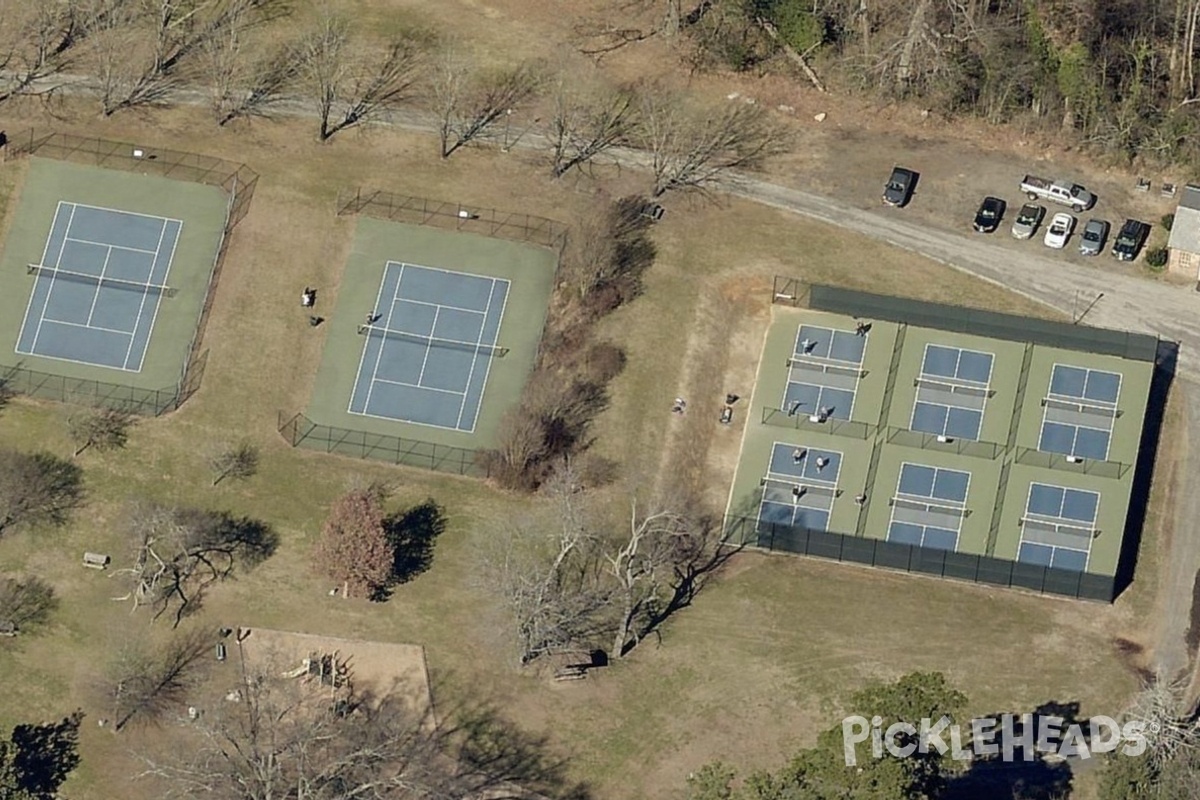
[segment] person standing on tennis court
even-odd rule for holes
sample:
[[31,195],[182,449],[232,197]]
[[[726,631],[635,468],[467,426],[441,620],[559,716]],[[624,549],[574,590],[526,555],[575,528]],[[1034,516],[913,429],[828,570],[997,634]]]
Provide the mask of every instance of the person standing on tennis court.
[[365,324],[369,326],[373,324],[378,318],[378,315],[373,311],[371,311],[366,315]]
[[806,454],[806,450],[798,448],[793,451],[792,456],[793,464],[798,465],[802,462]]
[[801,341],[801,353],[805,355],[809,354],[816,345],[816,341],[806,338]]
[[824,456],[816,458],[816,468],[818,472],[822,471],[829,463],[829,458]]
[[865,336],[870,327],[868,323],[863,320],[856,320],[855,336]]

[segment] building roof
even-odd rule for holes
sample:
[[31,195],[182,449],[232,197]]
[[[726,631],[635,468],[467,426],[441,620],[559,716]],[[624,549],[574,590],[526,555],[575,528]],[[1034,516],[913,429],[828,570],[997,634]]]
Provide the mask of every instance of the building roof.
[[1200,254],[1200,186],[1190,184],[1184,187],[1183,195],[1177,208],[1167,246],[1172,250],[1177,250],[1190,253]]

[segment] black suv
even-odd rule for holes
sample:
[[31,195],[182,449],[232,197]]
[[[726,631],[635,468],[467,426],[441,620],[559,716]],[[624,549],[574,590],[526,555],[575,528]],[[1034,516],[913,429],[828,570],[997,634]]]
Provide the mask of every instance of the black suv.
[[1136,258],[1147,238],[1151,227],[1146,223],[1137,220],[1127,219],[1122,226],[1115,240],[1112,250],[1113,256],[1122,261],[1130,261]]
[[1006,204],[1004,200],[991,196],[986,196],[982,202],[974,219],[974,230],[983,233],[992,233],[998,228],[1006,208]]
[[911,198],[918,176],[917,172],[897,166],[893,170],[884,190],[883,197],[883,202],[889,205],[900,207],[905,206]]

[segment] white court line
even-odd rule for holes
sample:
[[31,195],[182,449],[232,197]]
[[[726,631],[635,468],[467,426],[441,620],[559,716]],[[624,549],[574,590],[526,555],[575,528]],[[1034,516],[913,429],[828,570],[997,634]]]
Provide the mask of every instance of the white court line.
[[182,227],[183,221],[175,219],[163,217],[159,215],[148,214],[107,207],[91,205],[82,203],[71,203],[76,207],[108,212],[125,215],[142,217],[150,219],[179,222]]
[[[374,383],[378,376],[378,369],[386,344],[386,338],[380,337],[378,349],[364,406],[364,410],[369,407],[372,391],[374,387]],[[403,271],[403,266],[393,291],[393,297],[389,304],[389,310],[383,326],[386,330],[391,328],[390,322],[395,310],[395,302],[400,285],[400,281]],[[386,270],[381,283],[381,290],[387,276]],[[378,314],[378,305],[371,313]],[[370,339],[370,330],[364,333]]]
[[91,361],[83,361],[76,359],[50,355],[42,353],[22,351],[18,350],[16,352],[44,359],[101,368],[118,370],[124,372],[135,372],[132,370],[128,370],[122,367],[109,365]]
[[[137,369],[139,373],[144,363],[144,359],[149,348],[151,336],[155,327],[158,313],[164,300],[163,294],[156,292],[155,304],[146,345],[139,360]],[[176,220],[168,220],[168,224],[172,222],[177,222],[176,234],[167,263],[167,268],[162,279],[162,285],[166,285],[182,233],[183,222]],[[157,254],[152,265],[151,278],[154,274],[154,269],[158,262]]]
[[[492,290],[489,294],[488,309],[485,313],[484,324],[481,328],[479,342],[482,343],[483,331],[487,325],[492,301],[497,285],[502,282],[505,286],[505,295],[502,304],[496,330],[491,345],[493,347],[498,340],[511,288],[510,282],[505,279],[493,278]],[[479,399],[475,406],[475,411],[469,428],[464,430],[470,433],[474,432],[483,403],[483,398],[486,390],[492,364],[493,356],[486,356],[484,378],[480,390]],[[464,392],[463,409],[461,409],[458,421],[460,429],[462,424],[462,412],[465,408],[466,397],[470,390],[470,382],[480,356],[477,352]]]
[[[39,320],[35,332],[33,340],[30,346],[31,353],[36,354],[37,344],[40,334],[48,305],[55,283],[55,277],[52,275],[48,286],[46,292],[42,307],[39,313]],[[65,237],[69,233],[73,220],[76,205],[72,204],[72,207],[64,233],[64,239],[55,260],[55,269],[59,266],[66,240]],[[37,284],[35,279],[35,289]],[[53,231],[53,222],[51,231]]]
[[[365,341],[360,358],[360,362],[352,388],[351,395],[347,410],[348,413],[365,413],[369,403],[372,385],[375,378],[383,347],[383,339],[380,340],[375,363],[375,367],[368,382],[366,395],[364,399],[363,412],[355,412],[352,408],[357,391],[371,338],[368,331],[365,337]],[[386,268],[381,278],[375,306],[372,311],[373,314],[377,313],[382,299],[382,293],[387,281],[388,273]],[[399,279],[393,291],[392,307],[394,308],[395,292],[399,285]]]
[[104,261],[102,265],[101,273],[99,274],[92,302],[87,319],[87,327],[91,327],[91,321],[94,315],[94,312],[102,286],[102,280],[105,274],[112,251],[112,247],[108,247]]
[[453,395],[461,397],[463,393],[452,390],[442,389],[414,384],[403,381],[397,381],[388,379],[374,378],[375,382],[424,390]]
[[[486,281],[507,280],[484,274],[466,272],[462,271],[405,262],[397,262],[388,260],[387,264],[441,273]],[[482,313],[475,309],[470,309],[437,303],[431,305],[440,305],[447,308],[452,308],[456,310],[471,311],[475,313]],[[409,299],[404,297],[400,297],[400,299]]]
[[[23,353],[27,352],[21,350],[19,344],[22,333],[23,334],[31,313],[38,283],[39,276],[35,276],[34,285],[31,289],[21,327],[18,333],[18,343],[15,348],[15,352]],[[60,200],[57,204],[51,227],[46,238],[40,263],[45,264],[54,230],[58,217],[65,202]],[[32,349],[36,344],[31,344],[31,349],[28,354],[33,354]],[[37,334],[35,330],[34,341],[36,343]],[[43,305],[42,319],[45,317]],[[41,319],[38,324],[40,328]]]
[[102,327],[89,324],[85,324],[45,317],[43,321],[56,324],[99,331],[127,336],[132,336],[131,332],[121,330]]
[[[116,244],[77,238],[68,236],[65,240],[73,242],[108,248],[119,249],[148,254],[156,254],[156,251]],[[167,223],[164,221],[164,228]]]
[[[410,303],[434,307],[435,308],[443,308],[466,313],[481,315],[486,313],[477,310],[444,304],[418,300],[408,297],[400,296],[396,298],[402,302]],[[489,306],[490,304],[490,296],[489,298]]]
[[432,340],[433,334],[436,329],[437,320],[440,314],[440,306],[435,312],[432,330],[431,328],[429,341],[426,345],[426,350],[423,358],[420,372],[418,378],[418,384],[425,388],[421,383],[430,353],[431,353],[433,343]]
[[496,286],[494,279],[488,291],[488,301],[484,313],[484,318],[479,330],[475,344],[476,349],[470,367],[460,403],[460,409],[456,419],[456,425],[461,427],[462,417],[471,383],[480,355],[479,347],[482,345],[482,341],[487,322],[490,309]]
[[[419,425],[449,431],[462,432],[460,429],[434,423],[412,419],[407,417],[386,416],[378,414],[372,414],[365,412],[348,412],[360,416],[384,420],[391,422],[400,422],[408,424]],[[438,391],[422,387],[415,387],[429,391]]]
[[[135,323],[123,364],[128,367],[134,343],[136,339],[146,302],[152,292],[144,291],[139,306],[139,310],[135,319]],[[167,227],[169,223],[164,221],[160,230],[160,237],[154,253],[150,273],[147,277],[147,281],[154,279],[154,273]],[[156,304],[150,330],[147,334],[146,343],[139,361],[137,371],[140,371],[149,342],[153,332],[153,325],[157,315],[158,305],[162,299],[161,292],[155,292],[156,298]],[[170,261],[168,261],[168,273],[170,266]],[[165,277],[164,279],[161,285],[165,285]],[[178,242],[178,235],[174,241]],[[173,260],[174,249],[171,256]]]

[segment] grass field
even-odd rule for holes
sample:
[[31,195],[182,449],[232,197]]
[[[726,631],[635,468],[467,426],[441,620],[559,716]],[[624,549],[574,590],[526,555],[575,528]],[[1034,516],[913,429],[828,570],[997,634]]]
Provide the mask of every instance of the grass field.
[[[837,721],[841,699],[864,680],[919,669],[944,669],[971,699],[971,711],[1025,710],[1048,701],[1079,701],[1083,713],[1114,713],[1135,680],[1111,643],[1117,635],[1137,639],[1141,584],[1111,608],[779,557],[740,554],[718,582],[628,660],[585,681],[554,685],[536,674],[516,674],[494,648],[495,614],[475,580],[475,551],[495,523],[518,513],[528,502],[473,481],[289,449],[274,432],[277,410],[302,408],[312,391],[325,337],[290,306],[305,283],[321,286],[323,302],[336,302],[354,226],[332,214],[339,187],[372,179],[376,164],[386,162],[400,192],[503,208],[519,195],[527,212],[567,220],[596,201],[596,183],[551,183],[534,156],[467,151],[440,162],[430,138],[375,129],[320,147],[305,122],[263,122],[239,131],[215,131],[200,113],[156,112],[154,137],[173,146],[245,161],[263,176],[249,214],[236,232],[209,328],[210,361],[202,390],[177,413],[136,426],[124,451],[83,455],[91,504],[65,531],[20,533],[0,540],[0,569],[38,573],[56,586],[63,603],[53,628],[40,638],[4,640],[0,668],[21,691],[0,704],[0,724],[62,714],[84,701],[86,685],[116,640],[149,623],[117,602],[106,575],[77,566],[84,549],[122,555],[121,508],[139,497],[224,508],[270,521],[282,538],[279,552],[254,572],[211,592],[199,624],[257,626],[425,646],[438,703],[486,702],[530,732],[543,733],[598,798],[671,797],[695,767],[716,757],[748,766],[769,766]],[[603,332],[628,350],[629,367],[613,382],[611,404],[593,427],[597,449],[620,462],[625,483],[671,473],[709,488],[711,500],[724,497],[736,453],[707,410],[727,391],[748,392],[768,320],[769,278],[779,271],[818,281],[1031,314],[1044,310],[934,263],[820,225],[740,202],[693,206],[679,201],[653,233],[660,257],[646,277],[646,294],[605,321]],[[380,606],[331,598],[310,570],[309,550],[331,501],[350,484],[385,479],[398,487],[390,506],[405,507],[432,496],[445,507],[448,520],[431,568]],[[86,722],[82,766],[67,787],[74,800],[135,796],[129,752],[141,736],[169,737],[170,729],[114,736]],[[69,454],[64,407],[17,400],[0,413],[0,443]],[[264,453],[259,476],[211,489],[205,449],[238,438],[257,443]],[[99,119],[67,109],[60,125],[114,138],[145,137],[144,125],[134,116]],[[627,172],[604,186],[609,193],[624,193],[645,183]],[[670,399],[679,393],[693,399],[685,418],[669,414]],[[0,187],[19,181],[23,164],[0,168]],[[985,617],[985,628],[962,622]]]

